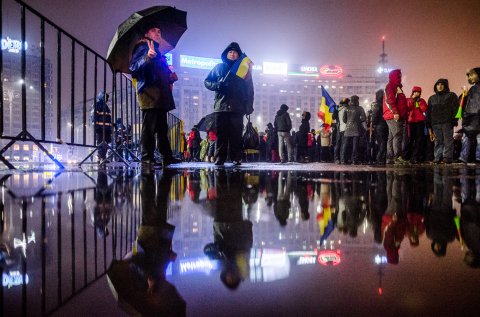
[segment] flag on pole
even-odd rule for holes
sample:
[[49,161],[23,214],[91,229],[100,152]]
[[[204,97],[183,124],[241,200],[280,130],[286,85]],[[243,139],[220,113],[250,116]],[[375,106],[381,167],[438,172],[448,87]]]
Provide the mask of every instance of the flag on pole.
[[234,74],[239,77],[243,79],[245,79],[250,70],[253,63],[250,59],[244,52],[237,60],[234,64],[230,70],[230,73]]
[[319,108],[319,112],[317,114],[320,119],[324,122],[324,129],[325,131],[329,130],[330,127],[332,123],[332,117],[333,113],[337,107],[334,101],[323,86],[321,86],[321,94],[322,92],[321,100]]

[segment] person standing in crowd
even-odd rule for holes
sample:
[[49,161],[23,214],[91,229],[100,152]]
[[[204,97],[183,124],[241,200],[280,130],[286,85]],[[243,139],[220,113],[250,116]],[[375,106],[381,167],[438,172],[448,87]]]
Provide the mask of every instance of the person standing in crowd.
[[235,165],[241,165],[242,153],[243,116],[253,113],[254,90],[251,71],[249,71],[244,79],[230,72],[231,68],[243,53],[238,43],[233,42],[226,47],[221,55],[222,63],[216,65],[208,75],[204,82],[206,88],[215,92],[215,100],[214,107],[217,137],[215,154],[216,160],[215,165],[224,165],[230,150],[230,158]]
[[302,115],[302,119],[301,124],[299,128],[299,130],[296,134],[298,158],[297,158],[299,162],[303,163],[307,161],[307,155],[308,135],[310,130],[310,126],[309,121],[311,117],[311,116],[310,112],[303,111]]
[[447,79],[438,79],[434,87],[435,94],[430,97],[428,101],[426,120],[430,133],[430,138],[435,140],[434,155],[434,160],[433,162],[437,164],[442,162],[448,164],[452,163],[453,157],[453,129],[457,124],[457,120],[455,116],[458,110],[459,104],[458,96],[449,90],[449,84]]
[[277,131],[277,133],[279,144],[279,152],[281,163],[286,163],[287,161],[285,157],[284,148],[285,143],[287,148],[288,161],[293,162],[293,148],[291,140],[290,133],[292,126],[290,115],[288,112],[289,107],[285,104],[282,104],[279,110],[276,115],[274,122],[274,126]]
[[201,139],[200,134],[196,126],[195,127],[194,125],[189,134],[189,136],[187,140],[188,147],[190,155],[190,161],[194,162],[199,161],[200,155],[200,147]]
[[172,93],[172,85],[177,79],[176,74],[170,70],[165,57],[159,49],[159,43],[161,40],[161,33],[158,27],[153,26],[148,28],[144,35],[144,39],[135,46],[129,68],[132,74],[132,78],[136,84],[136,89],[139,106],[142,111],[142,119],[141,142],[142,153],[141,155],[142,167],[152,167],[160,164],[155,161],[154,153],[157,141],[159,150],[163,157],[163,165],[167,166],[174,163],[180,163],[173,156],[168,137],[168,128],[167,115],[168,111],[175,109],[175,105]]
[[309,161],[312,162],[316,162],[317,158],[316,151],[316,140],[315,136],[316,134],[315,129],[311,129],[309,133],[308,132],[307,147],[307,152],[309,157]]
[[341,148],[344,140],[344,134],[346,127],[346,123],[343,122],[343,114],[350,101],[350,99],[349,98],[345,98],[340,101],[338,111],[335,111],[334,115],[337,127],[337,136],[335,144],[334,154],[334,158],[335,164],[340,164]]
[[427,104],[425,100],[421,96],[422,88],[415,85],[412,90],[411,97],[407,99],[408,113],[409,140],[407,152],[410,154],[410,163],[416,164],[422,160],[421,155],[421,147],[423,143],[424,132],[425,128],[425,114],[427,110]]
[[[98,156],[97,156],[99,163],[103,163],[106,158],[107,151],[108,147],[107,146],[112,140],[112,116],[111,111],[107,103],[109,99],[109,95],[102,91],[97,95],[96,103],[92,105],[91,116],[91,121],[94,126],[95,139],[96,145],[100,147],[98,147]],[[102,144],[103,140],[105,143]]]
[[355,95],[350,98],[349,105],[344,112],[342,120],[346,124],[346,128],[344,134],[344,140],[342,145],[341,160],[341,164],[345,164],[347,162],[346,158],[347,150],[352,142],[353,144],[351,155],[352,160],[351,160],[353,164],[359,164],[358,150],[358,146],[361,126],[364,121],[365,123],[365,112],[361,108],[359,104],[359,97]]
[[324,128],[320,130],[319,135],[317,139],[318,140],[317,142],[319,146],[319,161],[322,162],[331,162],[330,150],[331,144],[331,137],[332,133],[330,128],[328,129],[324,129]]
[[214,162],[214,158],[216,143],[216,135],[215,131],[211,130],[210,129],[207,133],[207,137],[208,143],[209,144],[207,158],[208,156],[208,162]]
[[273,125],[273,124],[269,122],[266,129],[265,133],[266,149],[266,161],[269,162],[276,162],[278,161],[278,157],[277,150],[278,149],[277,134],[276,130]]
[[476,146],[475,157],[476,163],[480,163],[480,86],[479,81],[480,71],[480,67],[470,69],[467,73],[468,83],[472,86],[466,94],[466,101],[462,113],[462,129],[463,131],[462,148],[460,159],[462,162],[467,163],[470,155],[470,150],[476,138],[477,145]]
[[400,68],[389,72],[389,81],[385,89],[385,93],[383,103],[383,116],[387,123],[389,131],[387,146],[387,163],[403,164],[407,162],[402,157],[402,144],[405,121],[408,112],[407,101],[402,89],[403,86],[401,82],[402,78],[402,74]]
[[379,89],[376,93],[375,101],[371,104],[372,114],[372,122],[376,141],[378,146],[377,153],[375,160],[375,164],[385,164],[386,160],[386,154],[388,134],[389,134],[388,127],[386,121],[383,116],[383,105],[384,91]]

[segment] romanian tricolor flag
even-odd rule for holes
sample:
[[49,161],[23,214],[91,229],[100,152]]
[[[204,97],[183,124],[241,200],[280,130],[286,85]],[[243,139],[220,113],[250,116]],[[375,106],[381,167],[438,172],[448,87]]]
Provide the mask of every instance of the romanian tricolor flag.
[[329,206],[328,207],[324,207],[321,213],[318,213],[316,219],[319,226],[320,234],[320,240],[322,244],[334,230],[335,226],[332,216],[332,212]]
[[329,130],[330,127],[332,123],[332,116],[337,106],[331,97],[323,86],[321,86],[321,90],[322,94],[321,100],[319,108],[319,112],[317,114],[320,119],[324,122],[324,129],[325,131]]
[[250,71],[251,67],[253,63],[250,59],[244,52],[237,60],[234,64],[230,70],[230,73],[234,74],[239,77],[243,79],[245,79]]

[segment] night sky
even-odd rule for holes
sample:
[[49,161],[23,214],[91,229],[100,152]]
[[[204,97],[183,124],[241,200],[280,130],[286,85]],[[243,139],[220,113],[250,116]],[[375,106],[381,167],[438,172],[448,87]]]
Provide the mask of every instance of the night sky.
[[452,91],[459,93],[462,86],[467,84],[465,74],[466,68],[480,66],[479,50],[480,26],[479,19],[480,1],[412,0],[392,1],[368,0],[268,0],[173,0],[161,2],[129,0],[88,0],[76,1],[54,0],[30,0],[25,1],[85,43],[104,55],[118,25],[133,12],[154,5],[171,5],[188,12],[187,20],[189,28],[175,49],[184,54],[217,58],[230,41],[237,41],[254,62],[270,61],[302,64],[377,65],[381,51],[381,37],[385,35],[389,66],[401,68],[404,74],[405,91],[409,93],[413,84],[424,87],[424,98],[433,93],[433,84],[439,78],[449,78]]

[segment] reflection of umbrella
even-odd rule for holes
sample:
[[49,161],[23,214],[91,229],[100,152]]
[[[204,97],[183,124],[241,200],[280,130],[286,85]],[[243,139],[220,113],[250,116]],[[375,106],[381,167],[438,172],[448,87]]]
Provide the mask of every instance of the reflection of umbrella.
[[112,292],[120,307],[130,315],[153,316],[186,316],[186,303],[178,293],[175,287],[162,278],[158,284],[158,289],[151,294],[147,294],[147,283],[146,279],[135,267],[132,260],[126,260],[122,261],[114,261],[111,265],[107,273],[108,283]]
[[201,119],[196,125],[199,132],[200,131],[206,132],[209,130],[215,130],[215,113],[211,113]]
[[127,20],[120,24],[109,46],[107,56],[107,60],[114,71],[129,73],[129,65],[133,49],[138,42],[143,39],[145,33],[149,28],[156,27],[160,28],[162,38],[159,47],[162,54],[166,53],[174,48],[182,35],[187,30],[186,19],[186,12],[174,8],[169,6],[154,6],[132,14]]

